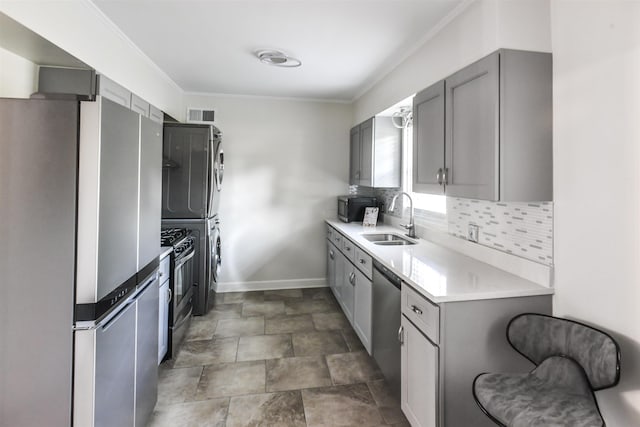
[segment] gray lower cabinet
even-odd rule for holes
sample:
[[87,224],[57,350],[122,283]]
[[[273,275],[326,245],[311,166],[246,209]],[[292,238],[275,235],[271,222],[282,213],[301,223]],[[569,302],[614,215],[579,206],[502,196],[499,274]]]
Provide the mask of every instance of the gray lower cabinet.
[[338,252],[337,248],[329,240],[327,243],[327,281],[330,288],[336,297],[338,298],[336,287],[337,284],[336,277],[337,252]]
[[377,116],[367,120],[351,129],[350,136],[350,165],[349,184],[381,188],[396,188],[401,186],[401,156],[402,130],[394,126],[390,117]]
[[415,191],[459,197],[496,201],[552,201],[552,59],[549,53],[532,52],[502,49],[462,69],[416,95],[414,99],[414,187]]
[[342,261],[344,265],[341,295],[340,305],[341,305],[345,315],[351,324],[353,325],[354,317],[354,306],[356,270],[352,263],[344,256],[342,256],[343,260]]
[[353,319],[352,325],[355,331],[368,353],[372,355],[372,344],[371,340],[372,332],[372,281],[363,274],[357,267],[354,271],[354,296]]
[[415,326],[403,315],[401,319],[403,338],[401,349],[401,408],[407,419],[413,427],[438,427],[437,418],[438,370],[439,363],[438,356],[438,347],[434,344]]
[[168,350],[168,334],[169,304],[171,296],[170,293],[169,278],[160,284],[159,289],[158,324],[158,364],[159,366]]
[[372,332],[372,288],[371,275],[372,261],[370,256],[365,253],[357,246],[334,229],[328,225],[327,230],[327,281],[343,312],[359,337],[366,350],[371,354],[372,348],[371,340]]
[[401,293],[401,370],[402,374],[401,401],[402,410],[413,427],[439,426],[444,427],[475,426],[496,426],[479,408],[475,402],[471,391],[474,377],[483,372],[526,372],[532,369],[533,365],[509,346],[505,335],[508,322],[515,316],[524,312],[551,314],[551,295],[450,302],[435,304],[417,292],[410,286],[403,282]]

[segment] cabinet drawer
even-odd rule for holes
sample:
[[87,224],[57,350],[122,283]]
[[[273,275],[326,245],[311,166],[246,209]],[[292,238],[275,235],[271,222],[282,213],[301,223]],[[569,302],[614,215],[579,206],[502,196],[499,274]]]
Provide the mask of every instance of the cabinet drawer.
[[332,230],[331,236],[331,240],[334,244],[335,246],[341,250],[343,249],[343,237],[340,233],[335,230]]
[[371,280],[372,278],[372,257],[366,253],[361,249],[355,245],[355,250],[354,261],[359,270],[368,278]]
[[169,255],[165,257],[160,261],[159,270],[159,280],[161,284],[166,280],[168,280],[170,276],[170,255]]
[[439,344],[439,306],[432,303],[412,289],[412,288],[404,283],[402,283],[402,313],[408,318],[435,344]]
[[348,259],[352,262],[355,262],[355,253],[356,247],[351,241],[346,238],[342,237],[342,246],[343,252]]
[[332,242],[333,242],[333,236],[335,232],[335,231],[332,227],[328,226],[327,227],[327,233],[326,231],[327,239]]

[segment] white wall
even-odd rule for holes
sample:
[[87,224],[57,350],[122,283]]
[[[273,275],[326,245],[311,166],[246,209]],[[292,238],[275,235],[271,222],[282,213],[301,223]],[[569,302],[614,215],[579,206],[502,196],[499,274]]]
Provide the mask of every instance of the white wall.
[[549,0],[479,0],[472,3],[422,46],[373,87],[354,102],[354,124],[362,121],[393,105],[397,102],[425,88],[467,65],[500,48],[507,48],[551,52],[549,17]]
[[0,1],[0,11],[82,61],[178,119],[182,119],[185,114],[182,104],[182,90],[121,33],[114,23],[108,20],[96,6],[88,0],[45,1],[39,0],[24,0],[20,1]]
[[252,287],[258,289],[268,287],[325,284],[325,257],[324,218],[336,216],[336,196],[347,192],[348,170],[348,138],[351,119],[350,105],[260,98],[191,95],[186,97],[186,106],[216,109],[216,126],[222,130],[226,165],[220,215],[222,223],[223,257],[222,290]]
[[552,34],[554,61],[554,166],[556,295],[554,301],[555,315],[573,317],[609,330],[622,346],[622,379],[617,387],[596,393],[608,426],[640,426],[640,94],[640,2],[552,0]]
[[27,98],[35,91],[36,87],[37,66],[30,61],[0,47],[0,97],[19,98]]

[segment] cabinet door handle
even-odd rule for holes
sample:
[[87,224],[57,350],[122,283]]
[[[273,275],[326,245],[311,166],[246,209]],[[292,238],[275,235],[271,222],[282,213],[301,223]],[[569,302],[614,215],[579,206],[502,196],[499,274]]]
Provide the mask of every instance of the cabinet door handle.
[[436,174],[436,177],[438,185],[442,185],[442,168],[439,168]]
[[402,326],[401,325],[398,331],[397,337],[400,344],[403,345],[404,343],[404,335],[403,337],[404,327]]
[[361,264],[365,264],[366,263],[365,259],[359,259],[359,263]]
[[352,272],[349,276],[349,281],[353,286],[355,279],[355,273]]
[[167,303],[169,303],[171,301],[172,297],[172,289],[168,289],[167,298],[166,304]]
[[422,316],[423,312],[421,309],[414,305],[411,305],[411,310],[415,313]]
[[331,250],[329,252],[330,259],[334,259],[334,252],[335,251]]
[[444,170],[443,177],[443,181],[444,185],[448,185],[448,168],[445,168]]

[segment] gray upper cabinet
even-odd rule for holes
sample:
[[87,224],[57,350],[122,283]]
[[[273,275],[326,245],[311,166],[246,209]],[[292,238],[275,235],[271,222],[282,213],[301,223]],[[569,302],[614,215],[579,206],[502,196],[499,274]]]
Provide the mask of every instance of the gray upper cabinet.
[[350,137],[350,184],[370,187],[385,188],[396,188],[401,186],[401,130],[393,125],[390,117],[376,116],[351,129]]
[[498,188],[499,124],[499,53],[495,53],[463,69],[446,79],[446,132],[445,173],[444,177],[447,195],[468,198],[488,200],[499,200]]
[[360,126],[355,126],[357,127],[352,128],[350,134],[350,162],[349,185],[360,185]]
[[445,84],[443,79],[415,96],[413,102],[413,118],[414,122],[413,143],[413,191],[435,194],[444,194],[444,186],[442,186],[445,143]]
[[373,160],[374,117],[360,124],[360,176],[359,185],[370,187],[373,187]]
[[420,92],[414,99],[414,168],[413,179],[415,191],[459,197],[496,201],[545,201],[553,199],[552,186],[552,54],[502,49],[466,67],[444,80]]
[[132,93],[131,96],[131,110],[139,114],[144,117],[149,117],[149,112],[150,104],[138,96]]
[[122,86],[106,77],[103,75],[98,75],[97,82],[97,94],[127,108],[131,108],[131,92]]

